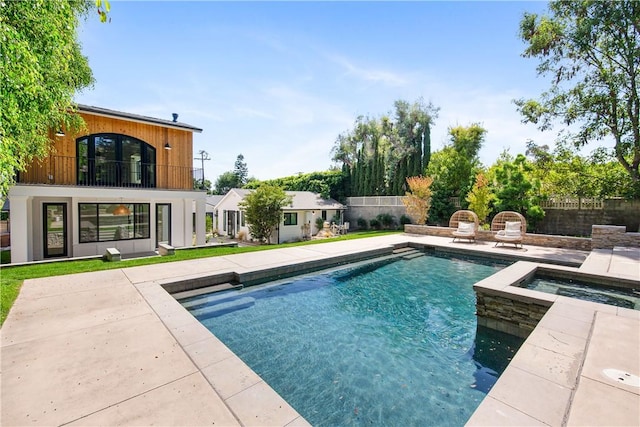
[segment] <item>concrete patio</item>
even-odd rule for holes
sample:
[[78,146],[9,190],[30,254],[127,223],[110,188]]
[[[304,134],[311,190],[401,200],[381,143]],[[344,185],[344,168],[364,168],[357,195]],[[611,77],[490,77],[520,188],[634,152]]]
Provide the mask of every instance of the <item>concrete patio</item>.
[[[583,271],[640,281],[640,250],[628,249],[588,252],[527,246],[525,251],[494,247],[489,242],[474,244],[452,243],[448,238],[401,234],[382,237],[334,242],[322,244],[129,268],[123,260],[121,269],[25,281],[18,299],[1,330],[0,424],[4,426],[33,425],[229,425],[284,426],[309,425],[298,413],[171,297],[159,284],[207,274],[256,271],[411,242],[458,249],[504,257],[523,256],[531,262],[567,262]],[[474,425],[640,425],[640,388],[602,375],[603,369],[616,368],[640,376],[640,312],[559,297],[468,423]]]

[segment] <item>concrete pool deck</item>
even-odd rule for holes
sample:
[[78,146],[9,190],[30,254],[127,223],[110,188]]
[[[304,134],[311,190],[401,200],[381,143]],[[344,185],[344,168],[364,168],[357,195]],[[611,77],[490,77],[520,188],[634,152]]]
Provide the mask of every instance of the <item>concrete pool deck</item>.
[[[586,252],[527,246],[524,251],[495,247],[489,242],[475,244],[453,243],[447,238],[401,234],[375,238],[332,242],[322,244],[146,266],[119,269],[26,281],[1,331],[0,424],[4,426],[23,425],[265,425],[286,426],[309,424],[248,367],[188,313],[159,284],[210,274],[268,269],[411,242],[503,256],[524,256],[529,261],[570,263],[585,272],[640,280],[640,249]],[[468,423],[474,425],[640,425],[640,389],[604,376],[602,369],[613,368],[640,375],[640,312],[559,297],[547,313]]]

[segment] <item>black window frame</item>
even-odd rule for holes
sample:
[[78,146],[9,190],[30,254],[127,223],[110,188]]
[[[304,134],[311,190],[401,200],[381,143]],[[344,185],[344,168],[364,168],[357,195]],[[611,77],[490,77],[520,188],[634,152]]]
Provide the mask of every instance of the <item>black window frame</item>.
[[285,212],[284,214],[283,221],[283,225],[286,226],[294,226],[298,225],[298,213],[296,212]]
[[[78,210],[80,217],[80,221],[78,221],[78,229],[79,243],[95,243],[115,241],[140,240],[151,238],[150,231],[151,229],[150,224],[151,218],[150,203],[124,203],[132,207],[130,215],[133,219],[133,237],[117,239],[110,239],[100,240],[100,205],[117,205],[120,203],[114,202],[107,203],[103,202],[78,203]],[[88,239],[86,233],[83,234],[82,219],[87,217],[82,215],[83,206],[95,206],[95,238]],[[140,221],[141,217],[146,214],[147,218],[147,222]],[[146,212],[141,207],[146,206]],[[141,226],[146,223],[146,227]],[[141,236],[137,237],[138,233]]]
[[[76,177],[77,185],[120,187],[131,187],[156,188],[157,176],[157,155],[156,148],[144,141],[126,134],[110,133],[96,133],[98,134],[85,135],[76,139]],[[114,142],[115,160],[109,160],[112,164],[105,180],[99,173],[100,163],[96,158],[96,140],[100,138],[112,138]],[[123,158],[123,140],[139,144],[140,148],[140,160],[137,168],[140,175],[139,182],[130,182],[126,175],[133,173],[129,168],[132,163]],[[81,149],[81,145],[86,144],[86,148]]]

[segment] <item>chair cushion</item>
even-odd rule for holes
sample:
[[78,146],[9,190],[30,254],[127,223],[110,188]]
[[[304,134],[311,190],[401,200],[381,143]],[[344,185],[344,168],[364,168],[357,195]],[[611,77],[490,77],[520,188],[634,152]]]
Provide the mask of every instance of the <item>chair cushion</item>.
[[458,227],[457,231],[460,232],[469,233],[473,233],[475,230],[475,224],[473,223],[461,221],[458,223]]
[[509,237],[515,237],[520,235],[521,233],[521,222],[519,221],[508,221],[506,222],[505,223],[505,235]]

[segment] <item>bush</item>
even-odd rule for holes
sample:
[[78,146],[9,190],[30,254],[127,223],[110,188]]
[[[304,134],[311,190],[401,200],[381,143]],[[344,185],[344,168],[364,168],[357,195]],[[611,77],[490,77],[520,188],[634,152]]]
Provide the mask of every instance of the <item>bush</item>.
[[358,228],[364,230],[368,229],[368,222],[364,219],[362,218],[358,218],[357,220],[357,224]]
[[237,234],[237,239],[240,241],[245,241],[247,237],[247,234],[245,230],[240,230]]
[[400,218],[399,221],[401,226],[403,226],[407,224],[411,224],[411,218],[406,215],[403,214]]
[[324,219],[321,217],[319,217],[315,219],[315,223],[316,227],[318,230],[322,230],[324,226]]
[[381,228],[381,224],[379,220],[375,219],[371,219],[369,222],[370,227],[373,229],[379,230]]
[[387,213],[382,213],[377,216],[377,221],[379,221],[382,226],[386,229],[392,228],[393,227],[395,222],[395,219],[391,214]]

